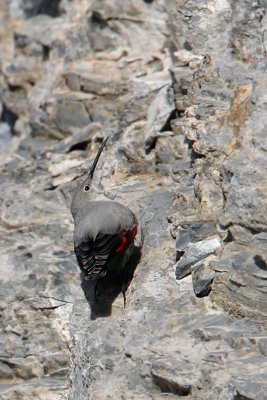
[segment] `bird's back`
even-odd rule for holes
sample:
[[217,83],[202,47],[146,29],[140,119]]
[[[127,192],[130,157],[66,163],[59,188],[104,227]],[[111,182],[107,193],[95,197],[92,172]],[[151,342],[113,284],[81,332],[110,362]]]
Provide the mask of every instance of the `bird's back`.
[[104,200],[102,201],[96,201],[88,202],[84,207],[80,209],[75,219],[74,242],[74,248],[80,267],[90,279],[96,279],[105,275],[113,260],[119,257],[121,253],[125,251],[133,242],[137,232],[137,220],[133,213],[125,206],[117,202]]

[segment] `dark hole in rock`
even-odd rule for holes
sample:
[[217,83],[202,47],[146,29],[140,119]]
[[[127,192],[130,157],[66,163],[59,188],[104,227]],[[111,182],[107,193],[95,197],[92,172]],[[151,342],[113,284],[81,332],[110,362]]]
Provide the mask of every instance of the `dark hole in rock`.
[[253,258],[256,265],[261,269],[265,271],[267,270],[267,266],[266,262],[263,258],[263,257],[259,255],[255,255]]
[[177,110],[175,109],[171,111],[166,121],[160,130],[160,132],[171,131],[172,131],[171,122],[171,120],[175,119],[176,117],[177,119]]
[[28,38],[25,36],[21,34],[17,34],[15,31],[14,36],[15,46],[17,49],[21,49],[25,48],[28,44]]
[[[171,120],[173,120],[180,116],[178,110],[174,109],[169,114],[165,122],[161,128],[159,132],[172,131],[171,122]],[[157,141],[157,137],[156,136],[152,136],[146,141],[145,148],[145,153],[148,154],[152,151],[151,150],[155,149]]]
[[[201,298],[205,297],[209,295],[212,289],[211,290],[211,286],[206,286],[205,289],[201,290],[203,291],[197,292],[195,290],[195,293],[196,297]],[[212,282],[211,280],[210,285]]]
[[94,140],[94,142],[102,144],[104,139],[103,137],[95,137]]
[[186,138],[185,137],[184,143],[188,145],[188,148],[189,150],[192,149],[193,144],[194,142],[189,140]]
[[152,0],[144,0],[144,2],[148,3],[152,3],[154,1]]
[[8,84],[8,87],[9,91],[14,92],[21,90],[21,87],[20,87],[16,85],[14,85]]
[[160,376],[152,372],[152,376],[155,384],[160,389],[162,393],[171,393],[180,396],[188,396],[191,392],[191,387],[188,385],[180,385],[179,383],[172,380],[166,377],[162,376]]
[[183,256],[185,252],[183,251],[177,251],[176,254],[176,261],[179,261],[182,256]]
[[253,400],[252,397],[248,397],[239,393],[239,391],[236,391],[238,392],[234,395],[233,400]]
[[10,126],[12,134],[16,133],[14,131],[14,126],[18,117],[3,104],[3,108],[1,116],[1,121],[5,122]]
[[192,147],[191,156],[191,160],[192,164],[194,163],[196,159],[204,158],[207,157],[203,154],[197,153]]
[[229,231],[228,229],[227,234],[223,241],[226,243],[229,243],[233,241],[234,239],[232,234],[230,230]]
[[27,248],[23,245],[18,245],[17,248],[17,250],[23,250]]
[[225,208],[227,201],[227,196],[225,192],[223,190],[222,193],[224,205]]
[[32,17],[40,14],[44,14],[54,18],[60,16],[60,4],[61,0],[36,0],[31,3],[27,6],[25,5],[24,7],[25,13],[27,17]]
[[181,88],[181,94],[183,95],[187,95],[188,93],[188,88],[184,86],[182,87]]
[[50,49],[49,46],[43,45],[43,61],[47,61],[49,58],[50,53]]
[[148,154],[149,154],[151,150],[155,149],[157,140],[157,137],[151,137],[149,141],[150,142],[146,144],[145,147],[145,153]]
[[177,109],[176,112],[177,110],[177,114],[179,118],[185,117],[184,116],[185,110],[183,109]]
[[54,185],[51,183],[50,183],[43,189],[46,191],[51,191],[55,190],[58,186],[59,185]]
[[193,49],[192,44],[191,46],[191,42],[190,44],[187,40],[184,42],[184,49],[190,51]]
[[[178,81],[180,82],[176,81],[177,87],[177,93],[183,96],[184,96],[188,95],[188,91],[190,84],[191,83],[187,80],[183,78],[182,79]],[[184,111],[183,109],[183,113],[184,115]]]
[[195,161],[195,160],[200,158],[204,158],[207,157],[203,154],[201,154],[195,151],[195,149],[193,147],[195,141],[194,140],[190,140],[186,138],[185,141],[185,142],[188,146],[188,149],[191,150],[191,163],[192,165]]
[[208,273],[205,268],[204,264],[200,264],[193,267],[192,272],[192,279],[194,292],[196,296],[196,297],[201,298],[209,295],[212,289],[212,287],[211,287],[215,274],[213,273]]
[[228,169],[224,168],[223,167],[220,173],[220,177],[222,181],[227,181],[225,182],[230,183],[232,178],[234,175],[234,173]]
[[89,142],[90,141],[82,141],[84,142],[77,143],[70,147],[69,151],[68,152],[74,151],[77,150],[86,150],[88,146]]
[[222,224],[220,224],[220,229],[225,230],[226,230],[234,225],[232,224],[234,223],[230,222],[224,225]]
[[97,25],[101,28],[105,28],[108,24],[107,22],[101,14],[97,11],[93,11],[92,14],[91,18],[92,24]]
[[253,234],[254,235],[255,235],[261,232],[261,230],[259,229],[246,226],[244,226],[245,228],[249,230],[249,232]]

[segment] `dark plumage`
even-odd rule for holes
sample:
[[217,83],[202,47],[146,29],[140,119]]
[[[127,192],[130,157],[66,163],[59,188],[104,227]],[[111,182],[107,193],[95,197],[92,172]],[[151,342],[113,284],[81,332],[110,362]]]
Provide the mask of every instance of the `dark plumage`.
[[73,197],[71,206],[71,210],[74,220],[74,249],[80,267],[88,279],[98,279],[105,276],[108,271],[118,274],[122,273],[129,258],[129,251],[133,246],[135,237],[137,233],[137,219],[131,210],[122,204],[115,201],[108,200],[99,190],[95,190],[92,185],[93,174],[101,153],[107,141],[107,138],[103,143],[98,153],[91,169],[87,177],[78,187]]
[[74,234],[74,247],[78,262],[80,267],[89,279],[97,279],[105,275],[110,263],[120,252],[125,251],[130,244],[133,243],[136,232],[137,222],[135,216],[128,208],[117,202],[101,200],[102,201],[93,201],[84,206],[76,220]]

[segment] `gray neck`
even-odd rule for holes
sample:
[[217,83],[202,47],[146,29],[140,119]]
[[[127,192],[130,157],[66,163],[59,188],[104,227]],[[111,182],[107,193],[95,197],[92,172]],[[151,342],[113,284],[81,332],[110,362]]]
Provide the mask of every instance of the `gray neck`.
[[92,188],[89,193],[83,192],[78,190],[75,194],[72,201],[71,208],[71,212],[74,219],[75,219],[79,216],[78,215],[83,213],[84,208],[92,201],[112,201],[112,200],[105,196],[103,190],[100,191],[96,190],[100,188]]

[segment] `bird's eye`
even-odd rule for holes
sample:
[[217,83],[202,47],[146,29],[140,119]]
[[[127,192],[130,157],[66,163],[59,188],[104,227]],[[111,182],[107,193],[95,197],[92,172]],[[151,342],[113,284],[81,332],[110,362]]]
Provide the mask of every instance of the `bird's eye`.
[[90,189],[88,185],[87,184],[84,188],[84,191],[89,191],[89,189]]

